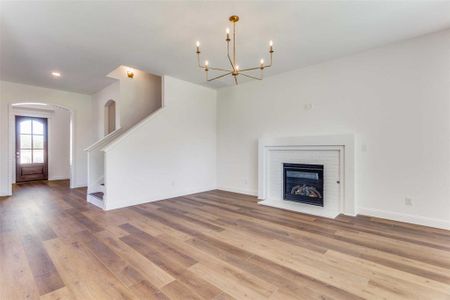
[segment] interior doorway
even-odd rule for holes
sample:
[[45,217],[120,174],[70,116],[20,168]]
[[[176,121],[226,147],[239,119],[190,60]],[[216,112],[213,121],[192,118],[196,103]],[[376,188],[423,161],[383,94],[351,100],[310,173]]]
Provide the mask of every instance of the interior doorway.
[[22,116],[16,116],[15,120],[16,136],[16,182],[23,182],[37,180],[48,180],[48,139],[47,118],[43,118]]
[[[8,108],[9,120],[8,124],[9,138],[8,155],[9,159],[8,168],[9,194],[13,194],[13,184],[17,182],[19,183],[24,181],[45,179],[50,181],[59,180],[69,180],[70,188],[78,187],[75,174],[77,160],[74,157],[76,141],[74,134],[74,124],[73,111],[69,108],[56,104],[41,102],[30,102],[24,101],[9,104]],[[46,129],[45,127],[46,138],[43,138],[45,149],[41,148],[37,143],[41,141],[36,141],[34,147],[29,147],[25,144],[21,146],[16,143],[20,143],[20,127],[18,128],[16,117],[26,117],[30,120],[46,120]],[[40,171],[37,169],[41,154],[40,150],[44,150],[45,167],[41,167]],[[22,163],[27,167],[32,167],[32,169],[22,168],[20,153],[21,149],[23,154]],[[20,174],[25,175],[32,175],[33,179],[27,178],[21,178]],[[28,143],[30,138],[24,136],[22,143]],[[29,157],[30,151],[34,151],[34,163],[33,156]],[[37,178],[39,171],[42,177]]]

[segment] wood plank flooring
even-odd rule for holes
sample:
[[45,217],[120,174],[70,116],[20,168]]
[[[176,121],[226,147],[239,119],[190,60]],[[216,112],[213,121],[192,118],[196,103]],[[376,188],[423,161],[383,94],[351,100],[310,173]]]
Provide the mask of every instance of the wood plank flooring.
[[305,215],[257,205],[256,198],[222,191],[213,191],[106,212],[86,203],[86,189],[69,189],[67,181],[22,183],[14,187],[14,196],[0,199],[0,300],[31,299],[297,299],[450,299],[450,232],[443,230],[361,216],[357,217],[340,216],[334,220]]

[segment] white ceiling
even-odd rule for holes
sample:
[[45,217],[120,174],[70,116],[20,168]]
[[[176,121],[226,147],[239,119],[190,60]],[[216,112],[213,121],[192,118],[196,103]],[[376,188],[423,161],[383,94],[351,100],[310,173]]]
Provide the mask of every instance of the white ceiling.
[[[196,68],[195,41],[201,40],[202,50],[211,65],[225,64],[225,28],[229,26],[228,17],[233,14],[239,15],[241,19],[238,24],[238,62],[241,67],[258,64],[260,58],[267,54],[267,43],[271,38],[275,42],[274,66],[266,72],[268,76],[397,41],[444,29],[450,28],[450,1],[317,1],[287,2],[274,1],[260,2],[256,1],[210,2],[206,1],[188,2],[135,2],[131,1],[101,2],[28,1],[14,2],[1,1],[0,6],[1,19],[0,79],[84,93],[94,93],[111,82],[105,75],[121,64],[130,66],[160,75],[165,74],[196,83],[204,83],[204,74]],[[208,86],[217,87],[233,84],[230,77]],[[49,75],[53,69],[62,72],[62,77],[56,80]]]

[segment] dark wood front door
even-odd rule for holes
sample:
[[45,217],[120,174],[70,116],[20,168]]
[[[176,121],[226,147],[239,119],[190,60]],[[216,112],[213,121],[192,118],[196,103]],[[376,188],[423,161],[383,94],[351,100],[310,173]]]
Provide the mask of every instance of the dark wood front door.
[[48,143],[47,138],[47,119],[43,118],[16,116],[16,182],[20,182],[36,180],[48,180],[48,162],[47,147]]

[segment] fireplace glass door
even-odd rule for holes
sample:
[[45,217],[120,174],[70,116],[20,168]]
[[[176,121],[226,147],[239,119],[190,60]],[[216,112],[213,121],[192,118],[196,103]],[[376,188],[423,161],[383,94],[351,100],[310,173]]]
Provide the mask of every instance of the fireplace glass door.
[[299,164],[283,163],[283,186],[284,200],[294,201],[313,205],[322,206],[324,202],[323,179],[324,168],[323,165]]

